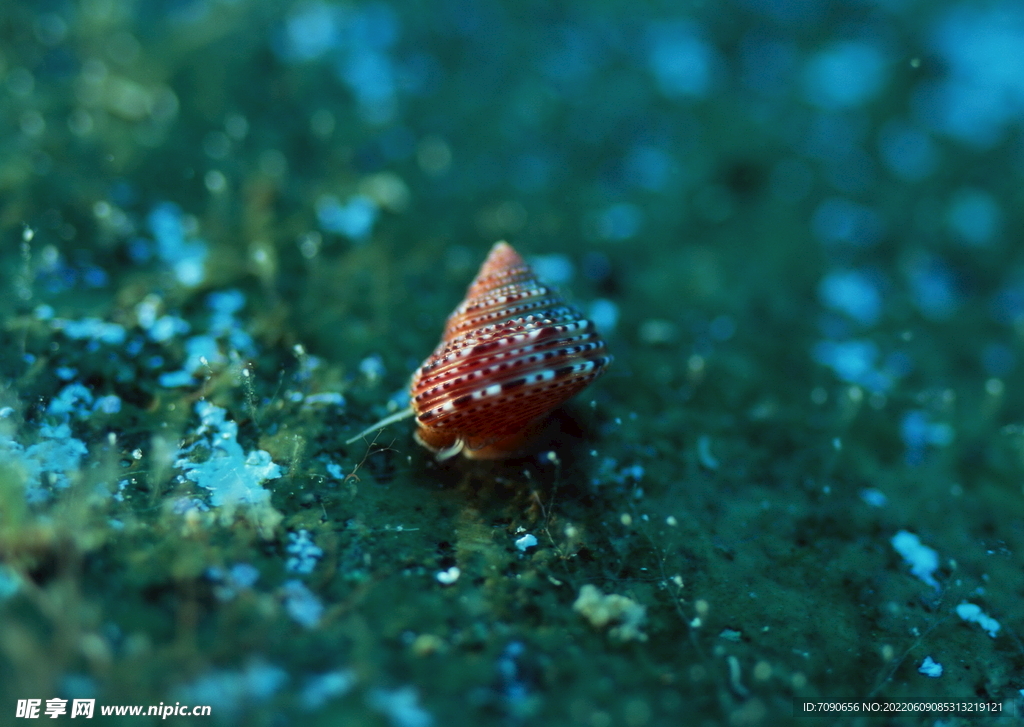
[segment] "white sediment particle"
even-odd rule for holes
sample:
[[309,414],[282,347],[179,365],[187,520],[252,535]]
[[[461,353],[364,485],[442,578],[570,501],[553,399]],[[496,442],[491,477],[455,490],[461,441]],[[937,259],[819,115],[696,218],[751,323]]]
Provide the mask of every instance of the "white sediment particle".
[[29,502],[40,502],[49,499],[52,490],[65,489],[70,486],[70,476],[79,470],[82,457],[89,451],[83,442],[72,437],[70,427],[66,422],[58,425],[44,425],[39,428],[40,441],[26,448],[12,438],[0,434],[0,460],[20,474],[26,488],[26,497]]
[[[221,341],[226,341],[225,345],[233,358],[238,353],[247,356],[254,355],[255,347],[252,338],[245,330],[243,325],[235,316],[245,305],[245,296],[235,288],[211,293],[207,296],[206,304],[211,313],[207,332],[188,337],[184,342],[186,357],[182,369],[161,374],[158,380],[160,385],[169,388],[193,386],[196,379],[206,371],[224,366],[229,358],[221,351]],[[166,319],[166,332],[168,339],[188,331],[188,322],[168,316],[156,320],[150,332],[151,336]]]
[[883,305],[881,293],[877,284],[868,273],[860,270],[843,270],[830,271],[820,282],[818,291],[819,297],[827,308],[841,312],[865,326],[875,325],[882,313]]
[[343,395],[337,392],[322,392],[304,397],[303,401],[303,405],[307,407],[316,405],[335,406],[345,406],[345,400]]
[[246,301],[244,294],[235,288],[210,293],[207,297],[206,304],[211,311],[211,315],[209,323],[209,332],[213,337],[218,338],[226,337],[231,347],[247,355],[252,354],[255,350],[252,338],[245,330],[241,322],[237,318],[237,314],[244,308]]
[[710,470],[717,470],[720,465],[719,461],[713,454],[711,450],[711,445],[712,441],[710,435],[702,435],[698,437],[697,446],[698,459],[701,465]]
[[87,416],[89,411],[88,407],[93,403],[93,396],[90,390],[80,383],[72,383],[62,389],[58,395],[51,400],[47,408],[47,413],[53,415],[62,417],[66,421],[71,414],[76,414],[82,417]]
[[849,383],[860,385],[872,392],[884,392],[892,388],[895,379],[892,372],[878,365],[880,355],[878,347],[872,340],[853,340],[839,341],[823,340],[815,344],[812,350],[812,357],[819,364],[830,367],[839,378]]
[[158,380],[161,386],[168,388],[174,388],[191,386],[194,382],[193,374],[185,370],[179,370],[177,371],[164,373],[159,376]]
[[141,302],[136,305],[135,310],[137,323],[142,329],[148,331],[154,324],[158,316],[160,306],[162,302],[160,297],[154,294],[149,294]]
[[205,263],[208,253],[207,244],[202,240],[189,237],[186,228],[184,217],[179,207],[173,203],[163,202],[156,205],[150,213],[147,222],[156,242],[157,255],[161,261],[171,267],[178,282],[188,287],[194,287],[205,279]]
[[371,707],[386,716],[394,727],[429,727],[433,722],[433,717],[420,705],[417,691],[411,685],[392,690],[375,689],[368,694],[368,702]]
[[538,539],[533,535],[528,533],[515,540],[515,546],[519,551],[524,552],[528,549],[534,547],[538,544]]
[[606,457],[601,460],[596,475],[591,482],[596,486],[611,484],[621,486],[630,483],[639,483],[645,475],[645,469],[641,464],[625,465],[620,467],[617,459]]
[[148,334],[151,340],[158,342],[166,342],[180,335],[186,334],[190,331],[191,327],[189,323],[180,317],[171,315],[165,315],[156,319],[148,328]]
[[937,422],[931,422],[926,412],[919,410],[912,410],[905,413],[900,424],[900,434],[908,450],[908,455],[915,453],[919,455],[929,446],[940,447],[945,447],[951,444],[955,437],[955,429],[947,423]]
[[387,373],[384,365],[383,360],[379,354],[373,354],[361,360],[358,367],[360,372],[371,384],[375,383],[384,377]]
[[435,577],[437,581],[444,585],[450,585],[455,583],[461,575],[460,569],[456,566],[453,566],[444,571],[440,571],[436,573]]
[[216,583],[213,594],[221,601],[228,601],[237,596],[240,591],[251,588],[259,578],[259,570],[247,563],[238,563],[226,571],[222,568],[215,566],[209,568],[206,573],[207,577]]
[[229,572],[229,578],[232,585],[241,588],[250,588],[255,584],[259,577],[259,572],[257,568],[247,563],[238,563],[231,568]]
[[976,623],[984,629],[994,639],[1001,628],[1001,624],[996,620],[985,613],[980,606],[966,602],[959,604],[956,608],[956,613],[963,620]]
[[313,571],[319,558],[323,557],[323,550],[314,544],[312,537],[308,530],[302,529],[297,533],[293,532],[288,534],[290,543],[285,548],[291,555],[286,562],[286,570],[293,572],[307,574]]
[[311,711],[318,709],[331,699],[345,694],[350,691],[357,681],[355,675],[351,670],[339,669],[321,674],[311,676],[300,694],[300,701],[304,709]]
[[208,512],[210,508],[207,504],[198,498],[181,497],[175,500],[172,509],[175,514],[186,514],[191,511],[204,512]]
[[256,657],[242,670],[218,670],[210,672],[177,690],[176,698],[185,703],[210,705],[215,712],[223,717],[231,716],[252,705],[268,700],[288,682],[288,675],[284,670]]
[[124,327],[118,324],[106,322],[98,318],[88,317],[78,320],[71,320],[55,318],[51,320],[51,327],[62,332],[70,338],[78,340],[87,340],[116,345],[123,343],[126,337],[126,331]]
[[334,195],[324,194],[316,200],[316,213],[319,224],[325,230],[343,235],[356,242],[363,242],[368,238],[378,217],[378,207],[370,197],[359,194],[351,196],[344,204]]
[[192,386],[195,382],[195,377],[201,374],[203,370],[225,364],[227,359],[221,352],[216,339],[212,336],[203,334],[190,337],[185,341],[186,359],[181,370],[161,374],[158,380],[161,386],[171,388],[183,386]]
[[121,410],[122,400],[117,395],[108,395],[97,398],[92,411],[107,414],[113,414],[117,413]]
[[319,624],[324,608],[317,596],[298,580],[290,580],[285,583],[283,587],[285,599],[285,608],[290,617],[303,626],[309,629],[315,628]]
[[191,325],[185,320],[178,316],[169,314],[159,315],[160,309],[163,304],[162,298],[155,294],[149,294],[136,306],[135,311],[138,326],[144,330],[149,338],[156,342],[166,342],[178,336],[188,333],[191,329]]
[[885,494],[879,490],[874,488],[865,488],[860,493],[861,499],[866,503],[874,507],[883,507],[887,502],[887,498]]
[[942,665],[934,661],[931,656],[927,656],[917,670],[922,674],[928,677],[935,678],[939,677],[943,674],[943,669]]
[[940,587],[933,575],[939,565],[939,557],[937,551],[922,544],[917,536],[907,531],[900,531],[891,538],[891,543],[894,548],[910,566],[911,574],[915,576],[927,584],[937,589]]
[[77,369],[70,367],[61,366],[55,369],[55,373],[60,380],[65,381],[69,381],[77,375]]
[[[264,531],[264,536],[268,538],[283,516],[270,505],[270,491],[262,486],[263,482],[281,477],[281,467],[273,462],[269,453],[263,450],[253,450],[246,453],[237,440],[238,426],[226,418],[227,411],[206,401],[199,401],[194,408],[202,421],[197,433],[202,439],[181,452],[182,456],[175,463],[189,480],[210,491],[210,505],[221,508],[221,522],[231,523],[237,510]],[[210,452],[208,458],[203,462],[192,461],[186,456],[200,445],[204,445]]]
[[648,637],[641,629],[646,619],[646,607],[625,596],[614,594],[604,595],[595,585],[587,584],[580,589],[578,597],[573,605],[573,610],[582,615],[598,630],[611,626],[607,632],[612,639],[623,642],[633,640],[646,641]]

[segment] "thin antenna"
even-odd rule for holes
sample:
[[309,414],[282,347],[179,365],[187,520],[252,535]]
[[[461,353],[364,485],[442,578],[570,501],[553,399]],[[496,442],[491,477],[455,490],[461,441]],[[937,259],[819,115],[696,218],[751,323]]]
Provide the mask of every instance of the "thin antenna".
[[346,441],[345,444],[351,444],[360,439],[368,434],[414,415],[415,411],[410,407],[393,414],[385,418],[365,429],[358,434]]

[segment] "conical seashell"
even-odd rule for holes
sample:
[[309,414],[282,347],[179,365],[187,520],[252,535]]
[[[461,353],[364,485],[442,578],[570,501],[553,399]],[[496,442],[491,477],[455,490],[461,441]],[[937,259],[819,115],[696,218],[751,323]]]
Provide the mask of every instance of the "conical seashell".
[[533,271],[509,244],[497,242],[467,291],[466,298],[449,317],[439,345],[412,377],[410,388],[411,408],[385,420],[371,429],[410,415],[417,418],[416,440],[443,460],[460,452],[473,459],[496,459],[513,456],[522,450],[550,412],[592,382],[612,360],[593,324],[537,279]]

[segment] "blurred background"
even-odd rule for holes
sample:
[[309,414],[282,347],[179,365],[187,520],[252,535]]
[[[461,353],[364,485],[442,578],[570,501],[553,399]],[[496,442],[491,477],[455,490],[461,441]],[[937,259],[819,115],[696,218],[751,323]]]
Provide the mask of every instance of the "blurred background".
[[[1020,358],[1024,321],[1024,253],[1019,242],[1024,176],[1024,7],[1016,2],[733,0],[727,3],[303,2],[232,0],[8,0],[0,11],[0,399],[0,714],[12,715],[18,699],[93,697],[100,704],[208,703],[221,723],[472,724],[780,724],[801,701],[885,699],[988,701],[1014,710],[1022,684],[1019,550],[1024,540]],[[395,425],[371,445],[343,441],[404,403],[404,388],[495,240],[507,239],[605,333],[616,364],[563,415],[564,439],[552,455],[507,465],[438,467],[412,444],[408,424]],[[992,623],[959,613],[970,602]]]

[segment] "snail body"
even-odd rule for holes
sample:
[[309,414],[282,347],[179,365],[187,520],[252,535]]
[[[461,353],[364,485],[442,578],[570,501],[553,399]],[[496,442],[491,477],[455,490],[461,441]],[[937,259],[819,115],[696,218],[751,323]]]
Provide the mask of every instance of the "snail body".
[[536,278],[535,273],[509,244],[501,242],[494,245],[461,303],[448,318],[439,345],[413,375],[410,384],[410,408],[379,423],[369,430],[406,416],[414,416],[417,424],[416,440],[442,460],[460,453],[470,459],[499,459],[521,454],[551,411],[595,380],[612,360],[592,322]]

